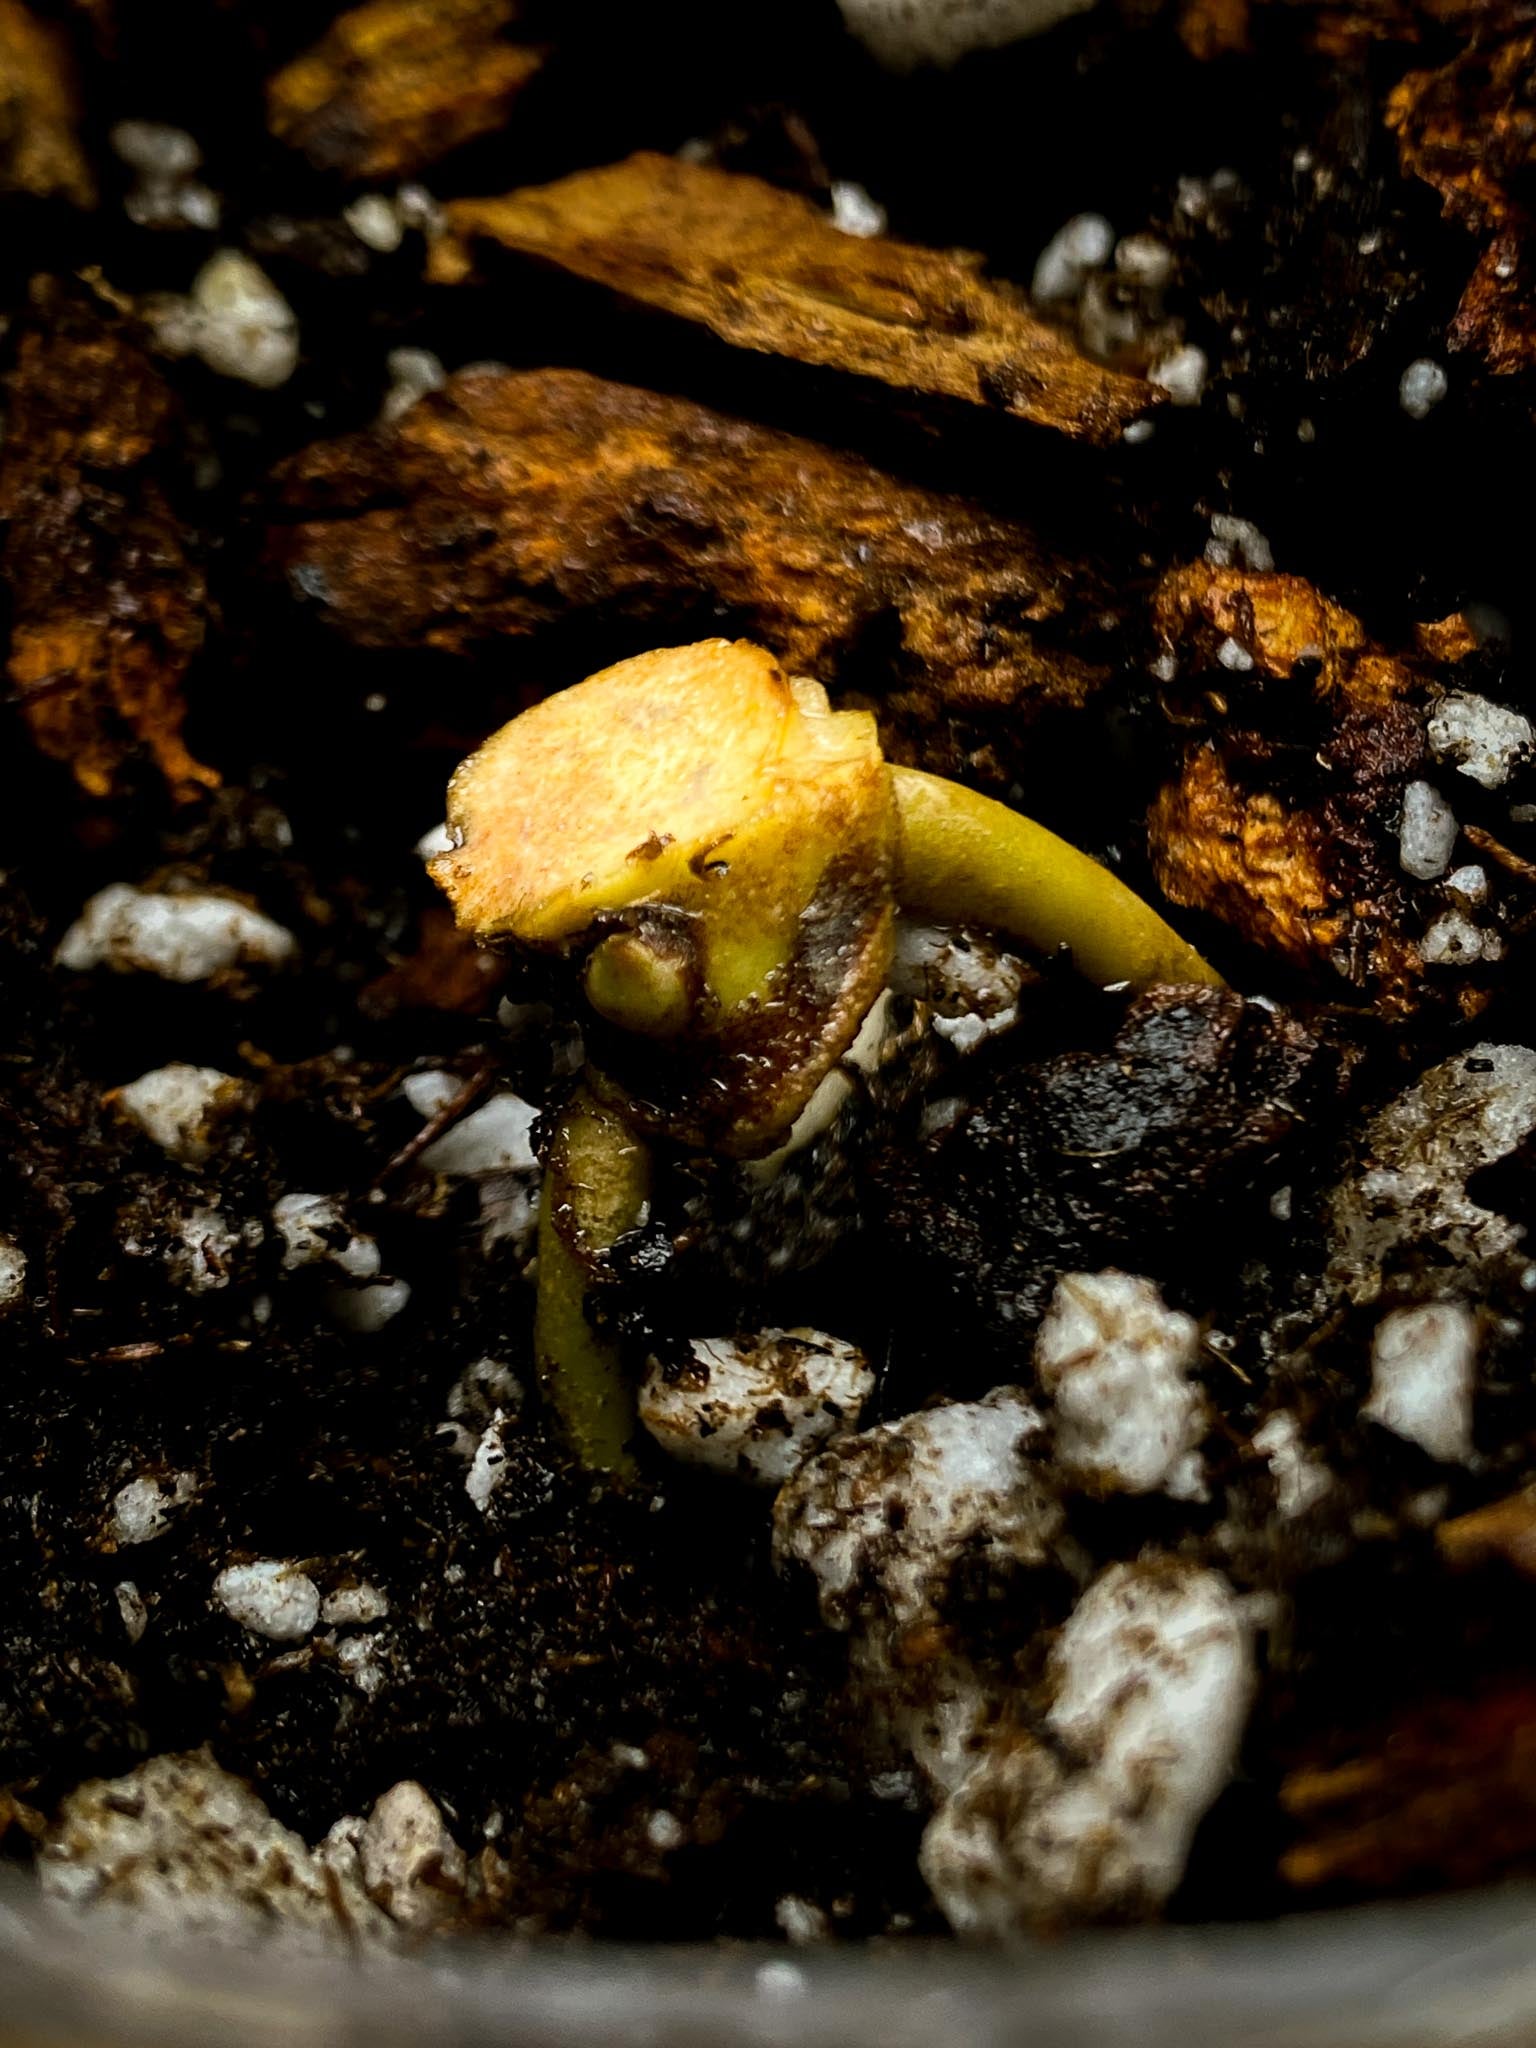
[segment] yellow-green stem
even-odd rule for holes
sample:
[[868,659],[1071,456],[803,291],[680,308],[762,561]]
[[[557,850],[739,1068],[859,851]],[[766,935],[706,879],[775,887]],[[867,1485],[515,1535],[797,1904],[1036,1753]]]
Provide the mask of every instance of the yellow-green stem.
[[1101,865],[1049,831],[1003,805],[952,782],[906,767],[890,768],[899,821],[897,896],[903,909],[938,921],[981,925],[1020,939],[1047,955],[1067,946],[1080,973],[1100,983],[1223,985],[1217,972],[1136,894]]
[[585,1311],[601,1254],[643,1219],[650,1191],[649,1150],[621,1115],[582,1087],[571,1097],[561,1115],[547,1154],[538,1235],[538,1279],[534,1342],[541,1383],[575,1451],[588,1467],[626,1473],[633,1470],[627,1447],[635,1425],[634,1393],[622,1368],[618,1347],[593,1329]]

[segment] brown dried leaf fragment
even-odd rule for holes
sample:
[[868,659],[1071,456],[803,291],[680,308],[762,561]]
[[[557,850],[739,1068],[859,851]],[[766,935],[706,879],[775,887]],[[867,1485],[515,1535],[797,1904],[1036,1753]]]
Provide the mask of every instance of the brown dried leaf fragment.
[[1454,1569],[1470,1569],[1498,1561],[1529,1577],[1536,1577],[1536,1490],[1526,1488],[1441,1523],[1436,1530],[1436,1543],[1442,1557]]
[[94,310],[61,295],[48,308],[48,326],[23,334],[7,382],[9,418],[0,453],[0,574],[11,612],[8,681],[41,752],[68,765],[84,792],[99,797],[112,794],[120,770],[136,747],[146,747],[177,797],[219,780],[191,756],[181,738],[183,676],[202,643],[205,617],[204,577],[189,557],[158,470],[175,435],[175,400],[151,362],[124,330]]
[[359,180],[409,176],[459,146],[502,127],[516,100],[543,65],[542,51],[506,40],[502,33],[519,13],[515,0],[370,0],[340,16],[318,42],[272,77],[267,88],[269,129],[279,140],[301,151],[315,168]]
[[1252,18],[1252,0],[1183,0],[1176,12],[1176,28],[1180,40],[1193,58],[1200,62],[1210,62],[1223,57],[1245,53],[1251,49]]
[[1536,157],[1536,101],[1530,89],[1536,66],[1536,31],[1527,27],[1500,40],[1480,35],[1447,64],[1405,75],[1389,96],[1385,120],[1396,135],[1403,172],[1422,180],[1440,195],[1444,215],[1487,241],[1447,334],[1450,346],[1479,353],[1494,374],[1508,374],[1536,360],[1536,316],[1527,247],[1534,226],[1528,200]]
[[1536,154],[1536,105],[1529,86],[1536,59],[1536,30],[1493,43],[1475,42],[1441,67],[1409,73],[1395,86],[1387,102],[1386,121],[1396,134],[1404,173],[1419,177],[1441,196],[1444,214],[1477,233],[1522,218],[1526,210],[1514,194],[1529,177]]
[[1298,576],[1215,566],[1201,562],[1176,567],[1163,580],[1154,598],[1153,626],[1165,652],[1221,665],[1220,647],[1230,639],[1251,662],[1254,673],[1287,681],[1300,663],[1316,664],[1315,693],[1340,708],[1376,709],[1404,693],[1413,679],[1404,665],[1371,644],[1361,622]]
[[1287,1850],[1280,1865],[1283,1878],[1297,1888],[1337,1887],[1370,1892],[1428,1885],[1438,1889],[1489,1881],[1528,1861],[1536,1849],[1536,1695],[1528,1682],[1507,1681],[1474,1698],[1433,1701],[1404,1713],[1350,1757],[1292,1771],[1281,1787],[1282,1806],[1300,1823],[1306,1837]]
[[1521,0],[1287,0],[1303,22],[1303,42],[1320,56],[1360,63],[1378,45],[1412,45],[1416,43],[1444,43],[1447,37],[1485,33],[1518,16]]
[[732,345],[858,373],[902,390],[994,407],[1094,444],[1110,443],[1162,396],[1146,382],[1092,362],[1034,312],[1022,290],[980,276],[980,259],[969,253],[845,235],[808,200],[745,175],[642,152],[622,162],[498,198],[450,202],[447,234],[432,247],[431,274],[442,283],[462,280],[486,243],[541,260],[649,306],[703,324]]
[[1478,261],[1447,331],[1447,346],[1454,350],[1467,350],[1479,355],[1494,375],[1508,375],[1536,362],[1536,276],[1533,272],[1529,231],[1505,231],[1495,236]]
[[[1359,620],[1297,577],[1198,564],[1184,565],[1166,576],[1153,602],[1154,629],[1188,696],[1183,720],[1208,729],[1187,747],[1180,777],[1161,792],[1149,816],[1149,845],[1158,882],[1171,902],[1216,915],[1250,942],[1305,969],[1341,977],[1399,1015],[1418,1000],[1424,973],[1416,941],[1425,921],[1401,870],[1397,837],[1404,788],[1426,765],[1423,708],[1430,686],[1425,664],[1460,659],[1475,643],[1458,621],[1439,621],[1423,629],[1415,656],[1395,654],[1373,643]],[[1475,983],[1457,988],[1464,1008],[1478,1008],[1483,997]]]
[[1327,964],[1351,932],[1351,907],[1339,899],[1326,874],[1326,853],[1315,821],[1292,809],[1275,792],[1241,787],[1215,744],[1205,743],[1188,754],[1181,779],[1160,792],[1149,817],[1150,848],[1159,885],[1171,903],[1201,910],[1236,928],[1248,942],[1307,968]]
[[0,0],[0,192],[21,192],[36,198],[61,198],[83,208],[95,204],[95,183],[77,138],[79,109],[72,62],[61,30],[37,18],[20,0]]
[[1105,671],[1055,646],[1075,618],[1090,628],[1106,598],[1081,572],[1052,558],[1029,528],[898,480],[857,458],[690,403],[562,370],[462,373],[392,426],[305,449],[277,472],[278,511],[296,523],[274,527],[268,553],[298,596],[356,645],[469,654],[575,617],[622,622],[634,647],[686,638],[703,613],[715,631],[734,631],[769,648],[789,672],[813,675],[832,687],[863,682],[863,650],[875,634],[896,687],[878,706],[886,752],[936,771],[1006,781],[1017,773],[1040,715],[1080,709],[1107,680]]

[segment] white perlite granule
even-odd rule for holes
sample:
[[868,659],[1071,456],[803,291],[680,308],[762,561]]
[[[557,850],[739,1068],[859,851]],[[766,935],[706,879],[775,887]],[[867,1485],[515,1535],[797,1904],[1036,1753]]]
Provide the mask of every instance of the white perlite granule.
[[506,1454],[503,1436],[504,1414],[502,1408],[497,1407],[474,1449],[470,1470],[465,1480],[465,1489],[473,1505],[483,1514],[487,1511],[492,1496],[505,1477]]
[[217,252],[199,272],[192,285],[192,348],[211,370],[263,389],[277,388],[291,376],[298,363],[299,339],[296,320],[285,299],[255,262],[241,251],[229,249]]
[[137,1584],[131,1580],[123,1580],[115,1586],[114,1593],[125,1634],[130,1644],[137,1644],[142,1638],[148,1625],[149,1615],[148,1606]]
[[957,1934],[1001,1938],[1035,1922],[1147,1913],[1168,1898],[1181,1878],[1197,1824],[1231,1775],[1255,1684],[1250,1628],[1228,1582],[1216,1573],[1170,1560],[1113,1565],[1097,1578],[1073,1611],[1050,1654],[1049,1679],[1055,1695],[1046,1717],[1050,1746],[1020,1731],[996,1735],[926,1829],[920,1858],[923,1874]]
[[179,1219],[175,1239],[166,1257],[172,1282],[195,1294],[221,1290],[229,1284],[231,1260],[242,1240],[216,1207],[196,1206]]
[[824,1621],[849,1634],[852,1683],[875,1721],[939,1791],[949,1791],[970,1766],[978,1733],[995,1719],[999,1706],[996,1676],[974,1664],[962,1641],[949,1644],[941,1628],[935,1653],[913,1662],[904,1646],[936,1622],[958,1561],[1011,1587],[1019,1572],[1051,1561],[1063,1516],[1025,1447],[1042,1433],[1041,1417],[1019,1390],[1003,1387],[979,1402],[949,1404],[842,1439],[805,1463],[782,1490],[774,1508],[775,1553],[781,1564],[800,1563],[814,1574]]
[[56,949],[57,964],[69,971],[84,972],[104,965],[115,972],[146,972],[176,983],[202,982],[238,966],[278,966],[290,960],[297,949],[292,935],[273,920],[236,899],[201,891],[157,892],[114,883],[91,897]]
[[217,195],[193,176],[201,162],[201,153],[194,136],[182,129],[151,121],[130,119],[117,123],[108,134],[113,152],[136,173],[135,187],[124,200],[125,212],[136,225],[157,229],[216,229],[221,211]]
[[768,1329],[755,1336],[691,1340],[691,1360],[670,1373],[652,1358],[639,1394],[639,1418],[654,1442],[677,1458],[772,1488],[782,1485],[804,1458],[834,1435],[853,1428],[875,1381],[861,1353],[848,1343],[813,1329]]
[[[983,934],[898,919],[889,983],[893,992],[925,1001],[938,1013],[936,1024],[974,1023],[977,1033],[963,1036],[958,1049],[969,1051],[974,1034],[984,1038],[1011,1027],[1017,1018],[1017,1006],[1027,971],[1022,960]],[[953,1031],[940,1033],[955,1042]]]
[[810,1460],[780,1495],[775,1507],[777,1552],[808,1566],[817,1581],[823,1618],[835,1629],[849,1629],[862,1611],[906,1625],[932,1613],[954,1558],[971,1545],[983,1556],[1034,1561],[1045,1555],[1044,1532],[1059,1523],[1059,1511],[1043,1501],[1022,1446],[1043,1429],[1039,1412],[1018,1389],[1001,1388],[979,1402],[948,1404],[864,1431]]
[[1452,855],[1459,828],[1452,806],[1432,784],[1418,779],[1408,785],[1404,793],[1399,839],[1400,864],[1406,873],[1419,880],[1435,879],[1445,871]]
[[841,232],[857,238],[875,238],[884,234],[887,226],[886,210],[876,202],[862,185],[852,181],[834,180],[830,188],[832,224]]
[[1041,33],[1061,20],[1091,8],[1095,0],[838,0],[847,27],[883,65],[903,71],[927,63],[948,65],[975,51],[995,48]]
[[681,1846],[686,1838],[686,1832],[676,1816],[666,1809],[659,1809],[652,1812],[648,1819],[646,1831],[649,1844],[660,1853],[666,1853]]
[[189,1472],[179,1472],[169,1477],[143,1475],[127,1483],[114,1495],[107,1531],[111,1543],[119,1548],[153,1541],[165,1533],[174,1514],[193,1500],[197,1491],[196,1474]]
[[1074,300],[1088,274],[1109,261],[1115,246],[1114,228],[1103,215],[1083,212],[1067,221],[1045,246],[1035,264],[1030,291],[1037,302],[1054,303]]
[[201,151],[194,137],[185,130],[157,122],[129,118],[116,123],[109,132],[108,140],[115,154],[132,169],[164,178],[185,176],[196,170],[201,162]]
[[319,1622],[320,1596],[313,1580],[294,1563],[268,1559],[227,1567],[214,1579],[213,1596],[231,1618],[249,1632],[275,1641],[294,1642],[310,1637]]
[[1148,381],[1165,391],[1174,406],[1189,407],[1199,405],[1203,396],[1208,370],[1208,362],[1204,351],[1192,344],[1184,344],[1152,365],[1148,372]]
[[408,1074],[402,1083],[402,1092],[410,1105],[424,1120],[436,1115],[463,1092],[465,1082],[458,1076],[445,1070],[427,1069]]
[[1403,412],[1413,419],[1422,420],[1446,397],[1450,384],[1444,368],[1432,359],[1422,358],[1416,360],[1405,369],[1399,382],[1399,403]]
[[408,1282],[397,1277],[352,1287],[338,1287],[331,1295],[329,1305],[332,1318],[341,1327],[354,1334],[371,1336],[381,1330],[408,1305],[412,1291]]
[[448,1830],[439,1808],[420,1784],[407,1780],[396,1784],[378,1800],[360,1834],[357,1844],[363,1883],[370,1898],[398,1924],[411,1929],[427,1929],[452,1916],[466,1885],[466,1859]]
[[1438,1302],[1393,1310],[1379,1322],[1373,1339],[1371,1394],[1361,1414],[1420,1447],[1431,1457],[1446,1463],[1466,1463],[1472,1455],[1472,1410],[1477,1354],[1477,1327],[1474,1313],[1462,1303]]
[[[394,422],[423,398],[446,385],[446,372],[440,359],[432,352],[418,348],[399,348],[388,353],[386,364],[391,382],[382,404],[381,417],[385,422]],[[423,860],[452,847],[445,825],[436,829],[445,836],[445,842],[421,853]]]
[[1073,1484],[1093,1490],[1141,1494],[1161,1489],[1179,1499],[1202,1499],[1206,1491],[1197,1449],[1208,1428],[1204,1400],[1188,1377],[1199,1356],[1200,1329],[1191,1317],[1167,1308],[1152,1281],[1111,1270],[1064,1275],[1057,1285],[1036,1340],[1035,1363],[1042,1390],[1052,1398],[1055,1463]]
[[1496,932],[1485,931],[1458,910],[1446,910],[1429,925],[1419,943],[1420,957],[1426,965],[1438,966],[1467,967],[1484,960],[1495,961],[1503,956],[1503,941]]
[[829,1926],[827,1916],[820,1907],[796,1894],[784,1894],[775,1904],[775,1923],[791,1944],[798,1946],[824,1941],[828,1938]]
[[241,1105],[246,1092],[240,1080],[214,1068],[173,1062],[145,1073],[110,1093],[108,1099],[168,1155],[188,1165],[202,1165],[210,1154],[215,1118]]
[[281,1196],[273,1206],[273,1221],[284,1244],[283,1266],[287,1271],[322,1262],[333,1264],[351,1279],[370,1280],[380,1271],[380,1256],[376,1242],[369,1236],[353,1232],[346,1220],[340,1197],[296,1192]]
[[19,1305],[24,1298],[27,1261],[24,1253],[12,1238],[0,1233],[0,1311],[9,1310]]
[[539,1164],[530,1139],[538,1113],[535,1107],[510,1091],[502,1091],[455,1123],[421,1153],[421,1164],[432,1172],[450,1176],[474,1176],[513,1172],[535,1172]]
[[405,232],[396,203],[383,193],[367,193],[361,195],[343,208],[341,216],[358,240],[377,253],[390,254],[400,247]]
[[392,1924],[364,1893],[353,1852],[333,1833],[314,1851],[275,1819],[252,1790],[201,1752],[154,1757],[120,1779],[89,1781],[68,1794],[38,1853],[38,1875],[44,1895],[60,1906],[89,1906],[94,1916],[111,1909],[130,1917],[135,1932],[245,1940],[278,1926],[290,1944],[298,1937],[338,1959],[357,1945],[390,1936]]
[[1306,1448],[1296,1418],[1286,1411],[1275,1410],[1252,1436],[1252,1448],[1266,1459],[1275,1488],[1276,1505],[1281,1518],[1290,1520],[1308,1511],[1331,1491],[1334,1479],[1324,1464]]
[[160,347],[172,355],[197,354],[210,370],[266,390],[278,387],[290,378],[300,358],[297,322],[285,299],[258,265],[242,251],[228,248],[216,252],[196,275],[188,297],[164,297],[147,301],[142,309]]
[[1437,760],[1453,764],[1459,771],[1489,790],[1503,786],[1516,768],[1528,762],[1536,745],[1536,729],[1523,714],[1476,694],[1463,692],[1444,695],[1430,718],[1427,729],[1430,747]]
[[1421,1244],[1432,1247],[1436,1263],[1450,1286],[1464,1283],[1463,1268],[1513,1252],[1524,1235],[1522,1225],[1473,1201],[1466,1183],[1479,1170],[1508,1155],[1536,1129],[1536,1050],[1484,1041],[1434,1067],[1367,1122],[1360,1148],[1360,1171],[1334,1189],[1330,1199],[1333,1258],[1328,1279],[1362,1303],[1378,1298],[1384,1266]]
[[1115,247],[1114,258],[1116,271],[1126,282],[1147,293],[1157,293],[1170,282],[1173,271],[1173,256],[1169,246],[1147,233],[1136,233],[1123,238]]
[[1273,572],[1275,565],[1271,546],[1264,534],[1249,520],[1218,512],[1210,519],[1211,537],[1204,549],[1205,560],[1215,566],[1226,567],[1240,565],[1256,572]]
[[354,1586],[337,1589],[324,1598],[320,1611],[320,1620],[327,1627],[363,1627],[370,1626],[387,1617],[390,1610],[387,1595],[365,1581]]
[[371,1695],[380,1689],[387,1677],[387,1665],[379,1653],[379,1636],[359,1634],[343,1637],[337,1645],[335,1661],[348,1679],[363,1695]]

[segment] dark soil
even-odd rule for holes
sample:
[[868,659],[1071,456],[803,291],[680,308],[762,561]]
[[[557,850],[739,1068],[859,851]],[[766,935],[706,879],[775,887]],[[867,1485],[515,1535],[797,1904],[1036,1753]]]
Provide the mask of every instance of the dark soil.
[[[1151,676],[1153,590],[1233,510],[1387,647],[1467,604],[1494,621],[1471,686],[1532,709],[1520,655],[1536,622],[1519,480],[1531,474],[1536,366],[1495,375],[1445,339],[1481,245],[1400,162],[1382,110],[1397,79],[1501,28],[1493,3],[1452,24],[1379,10],[1378,34],[1328,38],[1313,6],[1255,6],[1247,51],[1201,62],[1155,6],[1107,4],[1015,49],[907,80],[884,77],[842,33],[834,6],[548,5],[528,30],[552,55],[505,125],[422,173],[435,195],[490,192],[704,136],[722,161],[823,198],[829,177],[862,181],[909,239],[974,248],[1021,282],[1061,221],[1090,208],[1173,249],[1168,309],[1211,357],[1204,402],[1110,453],[739,350],[531,266],[482,287],[427,287],[421,234],[374,255],[339,219],[354,191],[266,133],[261,81],[320,32],[312,8],[118,4],[59,11],[81,78],[80,138],[103,193],[94,212],[19,191],[0,198],[0,314],[17,412],[28,350],[76,334],[147,369],[142,458],[31,443],[0,551],[10,631],[65,592],[109,646],[158,634],[172,688],[139,722],[104,682],[77,707],[107,786],[81,786],[82,740],[50,743],[14,669],[0,734],[0,1226],[27,1255],[26,1297],[0,1324],[0,1784],[42,1814],[79,1781],[202,1742],[310,1839],[405,1776],[423,1781],[468,1849],[494,1848],[483,1912],[516,1925],[648,1937],[771,1936],[786,1892],[817,1904],[840,1935],[936,1928],[914,1861],[923,1816],[913,1794],[871,1776],[842,1690],[843,1646],[770,1566],[765,1505],[651,1458],[631,1489],[570,1470],[531,1393],[506,1430],[507,1473],[482,1514],[445,1420],[455,1382],[489,1356],[530,1387],[530,1287],[511,1244],[483,1248],[477,1187],[393,1161],[421,1127],[399,1086],[416,1069],[504,1078],[542,1104],[559,1095],[548,1031],[505,1032],[495,1005],[549,993],[522,970],[476,980],[414,855],[457,759],[530,696],[651,643],[648,619],[551,605],[534,630],[454,648],[353,634],[271,569],[278,466],[377,418],[390,349],[590,372],[816,441],[1021,527],[1095,605],[1066,611],[1055,643],[1096,688],[1002,758],[1020,801],[1150,890],[1145,819],[1192,721]],[[1196,909],[1182,923],[1237,986],[1284,1007],[1099,997],[1053,967],[1028,994],[1019,1028],[967,1064],[929,1049],[758,1215],[767,1240],[806,1240],[786,1272],[710,1234],[741,1198],[679,1161],[649,1237],[626,1248],[619,1315],[638,1345],[737,1322],[818,1323],[863,1344],[883,1374],[870,1419],[1028,1375],[1020,1348],[1064,1267],[1110,1263],[1149,1274],[1228,1342],[1209,1362],[1217,1499],[1194,1515],[1160,1500],[1074,1509],[1095,1557],[1180,1546],[1296,1603],[1295,1631],[1275,1643],[1245,1775],[1210,1816],[1176,1912],[1245,1915],[1292,1902],[1275,1869],[1296,1829],[1276,1801],[1288,1771],[1370,1748],[1413,1699],[1528,1683],[1533,1586],[1504,1569],[1451,1580],[1414,1502],[1443,1486],[1442,1517],[1509,1493],[1529,1474],[1536,1433],[1517,1282],[1490,1296],[1476,1471],[1449,1473],[1359,1420],[1371,1319],[1344,1307],[1309,1338],[1305,1310],[1322,1265],[1317,1194],[1344,1169],[1352,1119],[1458,1045],[1528,1029],[1533,824],[1485,805],[1502,849],[1506,954],[1474,1021],[1436,983],[1389,1032],[1354,990]],[[296,962],[208,985],[55,966],[53,948],[93,891],[169,877],[238,893],[294,933]],[[214,246],[245,246],[290,300],[304,343],[294,378],[266,393],[155,354],[128,300],[186,285]],[[262,1555],[302,1560],[323,1591],[364,1578],[389,1596],[365,1689],[324,1634],[295,1651],[251,1637],[210,1599],[220,1569]],[[336,1192],[411,1299],[373,1335],[337,1327],[331,1268],[284,1271],[271,1205],[293,1190]],[[134,227],[107,132],[127,116],[189,129],[224,208],[219,232]],[[103,1097],[169,1060],[216,1066],[249,1086],[201,1166],[174,1164]],[[1274,1374],[1343,1482],[1323,1522],[1286,1532],[1246,1442]],[[197,1492],[154,1542],[113,1550],[111,1500],[134,1477],[183,1472]],[[192,1293],[175,1266],[181,1219],[216,1208],[233,1236],[214,1285]],[[846,688],[881,699],[894,599],[847,650]],[[1450,364],[1450,395],[1422,422],[1401,411],[1398,378],[1419,355]],[[1472,1880],[1536,1861],[1536,1820],[1452,1870]],[[1365,1888],[1435,1884],[1441,1867],[1417,1848],[1368,1863]],[[735,624],[680,568],[668,624]],[[1484,1200],[1533,1216],[1528,1158],[1514,1156]],[[925,702],[910,752],[953,770],[942,711]],[[1498,1717],[1454,1731],[1460,1772],[1508,1740]],[[220,787],[162,771],[183,703],[185,747]],[[151,613],[168,573],[184,603],[172,646]],[[923,1104],[964,1095],[959,1121],[919,1137]],[[116,1589],[128,1580],[149,1612],[133,1641]],[[1287,735],[1293,715],[1273,688],[1253,716]],[[686,1839],[663,1854],[647,1827],[662,1808]]]

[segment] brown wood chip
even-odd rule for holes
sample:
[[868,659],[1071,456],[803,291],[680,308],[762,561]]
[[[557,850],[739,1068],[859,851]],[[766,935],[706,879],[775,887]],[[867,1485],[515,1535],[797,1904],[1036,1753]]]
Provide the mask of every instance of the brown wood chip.
[[432,247],[432,273],[440,283],[462,280],[486,243],[545,261],[642,303],[702,324],[735,346],[861,374],[898,389],[993,407],[1093,444],[1109,444],[1163,395],[1149,383],[1090,361],[1058,330],[1039,318],[1020,289],[981,277],[980,259],[966,252],[925,248],[883,237],[857,238],[839,231],[810,201],[750,177],[643,152],[619,163],[498,198],[457,200],[447,206],[448,234]]
[[1033,729],[1044,714],[1078,711],[1108,681],[1107,672],[1061,645],[1075,638],[1090,645],[1112,596],[1083,569],[1062,564],[1027,526],[901,481],[857,458],[681,400],[562,370],[463,372],[391,427],[309,447],[279,469],[269,555],[298,600],[357,646],[471,655],[569,621],[603,624],[603,658],[716,633],[746,636],[848,699],[877,681],[886,688],[877,704],[886,750],[935,771],[1004,782],[1026,771]]

